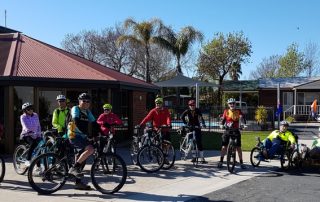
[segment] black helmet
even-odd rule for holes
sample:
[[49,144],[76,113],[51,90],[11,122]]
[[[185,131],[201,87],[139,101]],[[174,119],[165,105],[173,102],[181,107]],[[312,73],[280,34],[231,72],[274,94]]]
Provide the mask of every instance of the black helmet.
[[91,98],[91,96],[90,95],[86,93],[83,93],[79,95],[78,100],[90,100]]

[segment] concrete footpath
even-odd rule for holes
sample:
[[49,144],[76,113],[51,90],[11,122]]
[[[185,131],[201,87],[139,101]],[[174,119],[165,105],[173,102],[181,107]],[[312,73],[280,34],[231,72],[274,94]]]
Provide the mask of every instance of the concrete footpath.
[[[12,158],[6,158],[6,173],[4,181],[0,186],[0,191],[1,201],[12,202],[17,201],[26,201],[30,202],[37,201],[55,202],[60,201],[68,202],[87,201],[178,201],[185,201],[195,197],[204,195],[211,192],[227,187],[231,185],[271,171],[280,167],[280,160],[274,160],[270,162],[265,162],[261,163],[261,167],[255,168],[250,165],[250,152],[244,152],[244,160],[248,168],[244,170],[240,169],[239,165],[236,166],[234,174],[230,174],[226,169],[226,165],[221,169],[217,169],[217,163],[219,159],[219,151],[206,151],[205,153],[208,164],[201,164],[197,167],[194,167],[191,162],[178,160],[172,170],[162,170],[157,173],[149,174],[141,171],[139,167],[131,164],[129,159],[125,159],[128,167],[128,177],[125,185],[119,192],[112,195],[104,195],[95,190],[89,191],[81,191],[73,189],[73,183],[69,182],[60,190],[53,194],[45,196],[39,195],[30,187],[26,176],[17,175],[12,167]],[[120,149],[120,155],[127,158],[130,152],[126,149]],[[85,180],[90,183],[89,171],[85,175]],[[310,141],[304,140],[303,142],[310,146]],[[90,165],[87,165],[86,170],[90,170]]]

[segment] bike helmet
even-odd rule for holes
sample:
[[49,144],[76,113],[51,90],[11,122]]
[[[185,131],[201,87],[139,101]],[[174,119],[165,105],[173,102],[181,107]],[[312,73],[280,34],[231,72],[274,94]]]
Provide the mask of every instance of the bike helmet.
[[235,103],[237,101],[233,98],[229,98],[227,101],[228,104],[233,103]]
[[22,110],[26,110],[27,108],[31,108],[32,106],[32,104],[28,102],[24,103],[22,106]]
[[158,103],[162,104],[163,102],[163,98],[159,97],[155,99],[155,103],[158,104]]
[[195,100],[190,100],[188,103],[188,105],[193,105],[193,107],[196,103]]
[[289,124],[288,122],[284,120],[285,121],[281,121],[280,124],[281,125],[287,126],[288,128]]
[[112,110],[112,105],[110,104],[104,104],[103,107],[103,109],[107,109]]
[[91,96],[90,95],[86,93],[83,93],[79,95],[78,100],[90,100],[91,98]]
[[57,100],[66,100],[66,97],[63,95],[58,95],[56,99]]

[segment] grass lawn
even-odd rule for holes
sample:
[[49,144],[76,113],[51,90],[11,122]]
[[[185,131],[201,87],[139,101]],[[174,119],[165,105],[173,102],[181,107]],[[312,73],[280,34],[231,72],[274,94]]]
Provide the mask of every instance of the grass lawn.
[[[251,151],[251,150],[256,144],[256,137],[260,137],[261,139],[262,140],[269,135],[271,131],[242,131],[242,140],[241,138],[242,143],[242,147],[243,151]],[[203,136],[202,143],[203,141],[203,146],[205,150],[220,150],[221,148],[221,137],[222,133],[212,132],[202,132]],[[179,147],[179,142],[181,138],[181,136],[176,133],[172,133],[171,138],[171,140],[174,146],[178,149]]]

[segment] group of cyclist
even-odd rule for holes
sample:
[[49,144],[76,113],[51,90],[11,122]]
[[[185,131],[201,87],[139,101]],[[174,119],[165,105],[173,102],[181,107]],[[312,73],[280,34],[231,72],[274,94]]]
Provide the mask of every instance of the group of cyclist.
[[[90,186],[81,181],[82,174],[80,170],[80,167],[85,160],[94,153],[94,150],[91,139],[98,134],[97,131],[100,130],[102,134],[107,135],[111,125],[115,124],[120,126],[123,122],[112,111],[112,105],[107,103],[103,105],[104,112],[100,115],[97,121],[90,110],[91,96],[86,93],[81,93],[78,98],[78,105],[74,106],[70,109],[68,106],[68,99],[63,95],[58,95],[56,99],[59,107],[53,111],[52,126],[57,129],[58,135],[69,139],[70,143],[81,152],[79,156],[77,156],[74,166],[70,168],[68,173],[76,177],[75,186],[76,189],[85,190],[91,190]],[[41,138],[41,128],[38,115],[33,111],[33,107],[31,103],[27,102],[22,105],[22,109],[23,113],[20,118],[22,129],[20,137],[30,145],[29,151],[25,165],[29,167],[32,153],[34,149],[37,145]],[[90,125],[92,126],[94,132],[91,133],[89,129]]]
[[[69,139],[72,144],[82,152],[77,158],[74,166],[70,168],[69,173],[76,177],[76,189],[87,190],[92,188],[81,181],[82,174],[80,168],[82,164],[88,157],[94,153],[94,149],[91,140],[97,133],[98,129],[103,135],[108,135],[111,125],[121,125],[122,122],[117,115],[112,112],[112,105],[107,103],[103,105],[103,112],[96,121],[90,110],[91,96],[86,93],[81,93],[78,98],[78,105],[74,106],[70,109],[67,103],[67,98],[63,95],[58,95],[56,99],[59,107],[53,111],[52,126],[57,129],[59,135]],[[245,120],[240,109],[235,109],[235,99],[231,98],[227,100],[228,108],[224,110],[221,120],[221,124],[226,128],[225,132],[222,136],[222,144],[220,160],[218,163],[218,168],[222,168],[224,157],[229,140],[229,132],[230,128],[238,133],[237,140],[237,149],[241,168],[244,169],[247,167],[243,164],[241,145],[241,135],[240,130]],[[27,102],[22,105],[22,109],[23,113],[20,118],[22,127],[21,138],[29,144],[31,148],[28,154],[26,166],[30,165],[30,161],[33,149],[35,148],[41,137],[41,128],[38,115],[33,110],[32,104]],[[170,132],[171,120],[169,110],[163,106],[163,98],[157,97],[155,100],[155,106],[138,125],[142,126],[151,121],[154,130],[159,130],[161,127],[162,138],[170,141]],[[191,126],[195,132],[196,143],[199,150],[200,163],[207,163],[204,157],[201,131],[201,127],[206,128],[205,122],[199,108],[196,108],[196,101],[191,99],[188,103],[188,108],[182,113],[180,118],[186,126]],[[289,141],[294,147],[295,139],[291,132],[287,130],[288,126],[288,122],[281,122],[280,130],[273,131],[264,141],[266,150],[262,158],[272,158],[275,152],[279,149],[279,145],[281,141]],[[89,128],[90,124],[95,132],[90,133]],[[193,157],[191,161],[196,161]],[[162,128],[164,126],[169,126],[166,128]],[[66,121],[69,117],[71,119]]]

